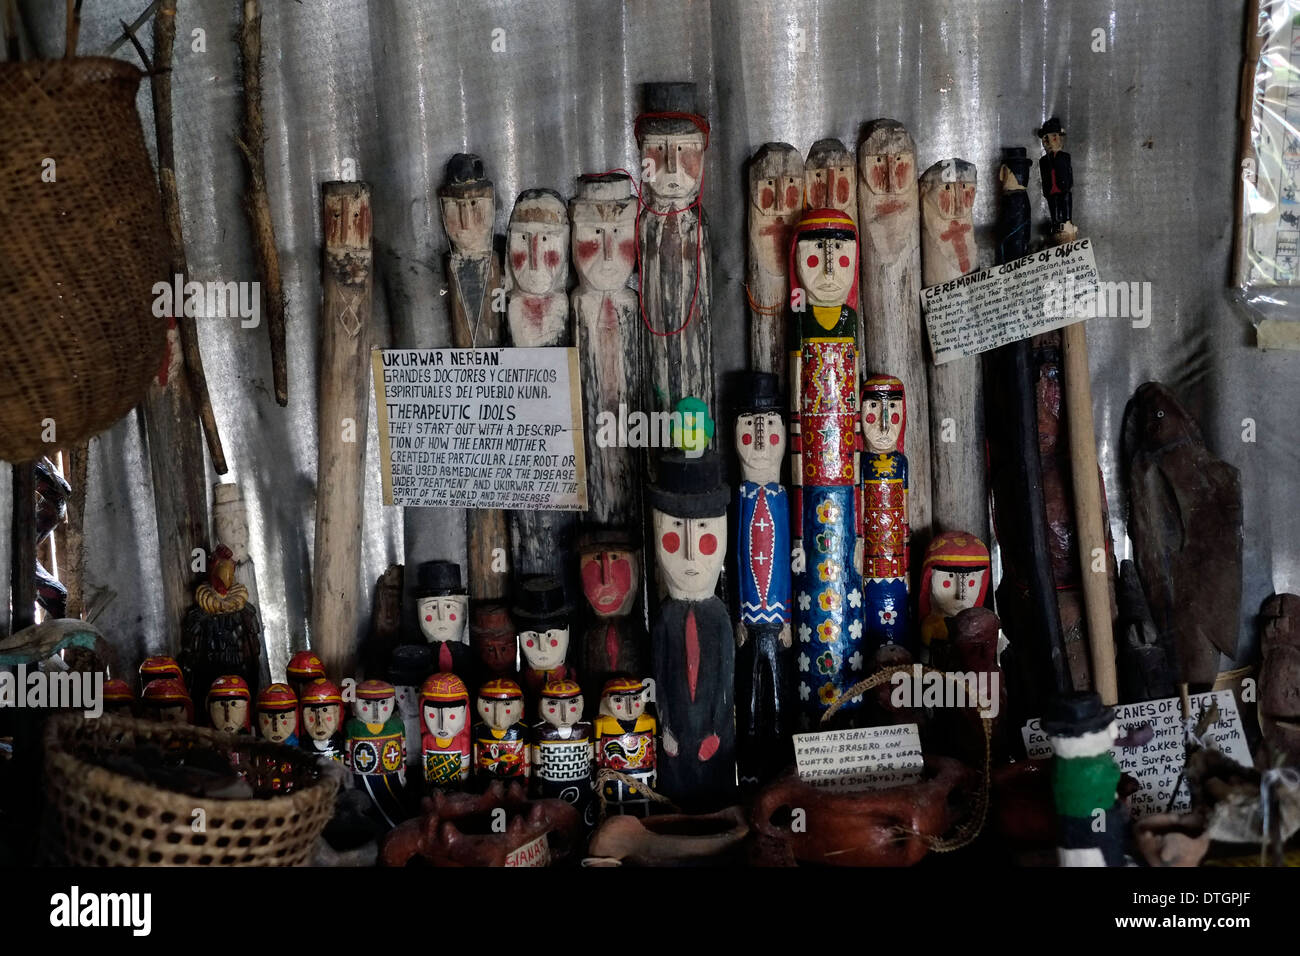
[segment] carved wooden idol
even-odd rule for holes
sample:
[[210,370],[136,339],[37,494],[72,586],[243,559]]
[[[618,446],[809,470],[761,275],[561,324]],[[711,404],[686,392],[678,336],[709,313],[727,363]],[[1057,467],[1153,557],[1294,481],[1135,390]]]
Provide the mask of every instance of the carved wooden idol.
[[1056,699],[1042,719],[1042,728],[1048,735],[1054,754],[1052,788],[1056,807],[1058,830],[1058,861],[1060,866],[1123,866],[1127,820],[1117,798],[1120,770],[1110,750],[1118,735],[1114,709],[1103,706],[1097,693],[1086,692],[1066,695]]
[[467,674],[470,658],[468,624],[468,595],[461,583],[460,567],[452,562],[438,560],[420,563],[417,570],[417,583],[414,591],[419,629],[424,639],[433,649],[433,663],[435,670]]
[[668,593],[653,621],[651,637],[654,674],[663,748],[658,766],[661,791],[680,806],[696,809],[715,809],[731,799],[735,781],[735,734],[732,708],[735,658],[734,633],[728,609],[715,593],[727,550],[727,505],[730,492],[722,480],[719,459],[711,451],[692,457],[674,449],[660,457],[656,480],[649,489],[658,570]]
[[105,713],[111,716],[133,716],[136,706],[136,696],[128,681],[116,678],[104,680],[103,690],[101,696]]
[[594,824],[594,809],[592,805],[592,766],[593,754],[592,725],[582,720],[584,703],[580,686],[573,680],[547,681],[542,689],[539,711],[540,721],[533,726],[531,735],[532,783],[535,797],[561,799],[577,807],[589,824]]
[[873,649],[881,644],[906,644],[908,628],[909,461],[902,451],[907,421],[906,398],[902,381],[890,375],[873,375],[862,382],[861,425],[864,449],[861,464],[864,550],[863,585],[864,600],[863,625],[868,646]]
[[1262,657],[1259,670],[1259,720],[1268,753],[1268,765],[1278,758],[1291,765],[1300,764],[1300,596],[1284,593],[1271,595],[1262,605],[1260,615],[1261,627],[1260,646]]
[[[931,478],[933,521],[936,530],[973,529],[983,535],[987,527],[987,499],[985,487],[985,457],[980,360],[972,355],[929,368],[930,386],[931,446],[934,465]],[[923,280],[927,287],[957,278],[979,268],[972,215],[976,191],[976,170],[973,164],[957,158],[934,163],[920,178]]]
[[369,796],[375,811],[389,826],[396,826],[404,815],[403,787],[405,783],[405,729],[396,711],[395,689],[385,681],[369,679],[357,685],[352,717],[346,723],[345,763],[354,776],[357,786]]
[[1065,131],[1058,117],[1051,117],[1035,133],[1041,140],[1045,152],[1039,163],[1044,197],[1049,207],[1051,230],[1055,243],[1071,242],[1077,235],[1077,230],[1072,222],[1072,168],[1069,154],[1063,151]]
[[741,783],[762,782],[780,772],[793,757],[790,738],[795,728],[793,716],[792,588],[789,496],[780,479],[786,452],[787,436],[777,378],[772,373],[751,373],[736,419],[734,446],[740,461],[742,480],[736,492],[737,516],[736,549],[740,614],[737,630],[737,700]]
[[643,169],[639,237],[641,304],[651,334],[643,337],[645,393],[643,411],[671,411],[683,398],[694,397],[711,406],[713,394],[710,317],[712,260],[707,223],[699,200],[710,126],[698,109],[696,85],[689,83],[648,83],[643,88],[644,111],[636,119],[635,134]]
[[154,678],[144,687],[140,700],[140,711],[142,716],[161,722],[191,723],[193,719],[193,708],[190,696],[181,680],[172,678]]
[[641,614],[635,613],[642,577],[640,543],[636,535],[621,529],[593,529],[586,529],[579,538],[579,574],[589,614],[581,646],[579,673],[586,697],[599,699],[601,688],[615,673],[645,673],[650,667],[649,641]]
[[346,743],[343,727],[343,702],[340,689],[332,682],[321,677],[307,684],[299,695],[300,722],[298,747],[316,756],[339,762],[343,762]]
[[[260,607],[257,584],[256,571],[249,549],[249,533],[247,507],[240,485],[232,482],[213,484],[212,525],[215,541],[230,548],[235,563],[234,581],[246,587],[249,604]],[[265,646],[260,648],[259,683],[263,686],[271,682]]]
[[922,662],[943,670],[950,668],[949,640],[950,636],[949,619],[967,608],[983,606],[988,592],[990,576],[990,556],[987,548],[981,540],[973,534],[958,531],[941,533],[932,540],[927,550],[922,567],[918,600],[921,618],[920,657]]
[[456,787],[469,779],[472,752],[469,692],[463,680],[454,674],[438,673],[426,679],[420,689],[420,706],[422,727],[421,744],[421,761],[423,777],[428,785],[436,787]]
[[617,441],[617,421],[639,408],[642,394],[640,341],[643,333],[637,293],[627,286],[636,264],[636,201],[629,176],[619,173],[580,177],[577,193],[569,203],[572,253],[579,284],[571,295],[576,342],[580,354],[587,444],[588,520],[597,524],[626,524],[640,526],[638,452]]
[[631,781],[608,777],[600,784],[609,814],[649,815],[651,803],[648,793],[657,787],[657,721],[646,712],[649,693],[648,681],[626,675],[615,675],[602,688],[599,713],[593,728],[596,768],[613,770]]
[[308,649],[296,653],[291,657],[286,667],[286,681],[298,696],[314,681],[326,677],[324,666],[318,655]]
[[162,679],[170,679],[178,681],[182,686],[186,686],[182,671],[176,660],[169,656],[158,655],[149,657],[142,661],[138,669],[139,680],[141,691],[153,680]]
[[791,230],[803,211],[804,183],[804,162],[798,151],[790,143],[765,143],[750,160],[748,171],[749,198],[746,291],[751,314],[750,351],[752,364],[757,370],[774,373],[782,383],[788,374],[787,310],[789,298],[789,245]]
[[920,212],[915,143],[901,123],[891,119],[878,119],[864,125],[858,149],[857,201],[862,263],[862,331],[858,347],[869,347],[874,365],[890,370],[903,383],[910,414],[902,451],[909,464],[909,509],[912,529],[927,534],[931,523],[931,473],[930,422],[925,333],[920,307],[921,269],[920,246]]
[[477,662],[477,683],[499,677],[517,679],[518,642],[515,627],[506,607],[494,604],[484,605],[475,605],[471,613],[470,629],[471,643]]
[[482,684],[476,695],[476,712],[479,718],[473,729],[473,773],[485,785],[493,779],[524,779],[529,773],[528,727],[522,721],[524,710],[523,692],[516,682],[506,679],[495,679]]
[[221,545],[210,554],[208,561],[208,580],[195,589],[195,606],[188,611],[183,624],[181,650],[177,658],[184,672],[186,687],[207,688],[217,678],[226,674],[238,674],[244,678],[255,695],[259,685],[262,625],[258,609],[249,601],[246,587],[235,580],[236,563],[231,548]]
[[576,680],[577,670],[568,662],[571,606],[567,599],[562,582],[556,578],[541,576],[525,580],[518,590],[512,612],[523,662],[521,676],[529,713],[535,713],[542,686],[549,681]]
[[[796,228],[791,245],[792,311],[798,326],[798,351],[791,356],[791,472],[794,489],[794,567],[795,621],[799,638],[797,695],[805,729],[816,728],[823,712],[867,672],[862,648],[860,506],[858,455],[859,434],[857,328],[857,239],[853,222],[847,215],[830,209],[807,211]],[[848,702],[842,710],[847,723],[858,705]]]
[[283,683],[274,683],[261,691],[257,697],[257,720],[259,735],[270,742],[291,746],[296,746],[298,742],[298,699],[289,686]]
[[814,142],[804,162],[804,175],[805,183],[804,198],[805,208],[810,209],[830,208],[846,214],[856,223],[858,212],[856,190],[855,158],[839,139],[827,138]]
[[215,729],[224,733],[252,733],[251,722],[252,699],[249,687],[244,679],[238,675],[223,675],[212,682],[206,697],[205,706],[210,724]]

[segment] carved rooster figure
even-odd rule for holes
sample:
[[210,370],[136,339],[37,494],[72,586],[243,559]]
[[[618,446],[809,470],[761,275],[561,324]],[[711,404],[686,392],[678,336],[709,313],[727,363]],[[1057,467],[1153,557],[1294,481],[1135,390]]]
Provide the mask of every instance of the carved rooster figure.
[[216,678],[228,674],[237,674],[245,679],[255,699],[258,691],[262,625],[258,608],[248,600],[247,588],[234,580],[236,564],[231,549],[221,544],[211,553],[208,563],[208,580],[195,589],[195,604],[187,613],[183,625],[181,650],[178,658],[188,687],[209,687]]

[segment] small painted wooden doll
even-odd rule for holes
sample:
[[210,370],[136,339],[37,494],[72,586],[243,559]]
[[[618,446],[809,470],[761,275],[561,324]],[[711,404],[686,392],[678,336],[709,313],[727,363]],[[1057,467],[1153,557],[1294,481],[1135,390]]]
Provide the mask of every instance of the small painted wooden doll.
[[604,769],[615,771],[637,782],[632,785],[616,779],[606,779],[601,785],[609,814],[649,815],[651,803],[648,793],[657,786],[657,722],[646,710],[649,694],[649,681],[616,674],[603,687],[599,714],[593,726],[594,756],[597,771]]
[[193,708],[191,699],[182,680],[170,678],[155,678],[146,685],[140,699],[141,716],[161,722],[191,723],[193,719]]
[[496,604],[486,605],[475,605],[471,615],[470,631],[472,647],[477,658],[479,682],[501,677],[517,679],[518,642],[514,624],[505,606]]
[[428,677],[420,687],[422,776],[428,785],[434,787],[457,787],[469,779],[472,753],[471,726],[468,689],[463,681],[454,674],[438,673]]
[[479,688],[476,699],[476,710],[480,720],[473,728],[474,775],[485,785],[493,779],[525,779],[529,772],[528,729],[521,719],[524,709],[523,693],[518,684],[509,679],[497,679],[486,682]]
[[569,618],[572,607],[567,600],[562,582],[555,577],[542,576],[526,579],[518,589],[512,615],[518,634],[519,647],[523,657],[522,682],[530,713],[535,713],[542,686],[550,680],[576,680],[576,671],[567,661],[570,638]]
[[945,532],[935,537],[927,550],[921,573],[919,607],[921,617],[920,652],[922,662],[946,671],[950,664],[948,619],[966,608],[983,606],[989,588],[990,558],[986,546],[974,535],[967,532]]
[[625,529],[586,529],[579,538],[580,572],[583,593],[589,608],[588,624],[583,636],[580,671],[585,699],[595,698],[598,703],[600,687],[616,672],[642,673],[650,667],[649,642],[641,615],[634,614],[642,578],[639,539]]
[[292,656],[286,668],[286,681],[300,700],[305,689],[316,680],[326,678],[326,674],[323,663],[317,654],[309,650],[305,650],[296,653]]
[[727,505],[730,491],[723,482],[718,457],[709,450],[694,458],[674,449],[659,458],[657,479],[649,487],[658,571],[668,593],[654,620],[651,639],[656,692],[664,750],[658,764],[661,791],[680,806],[692,809],[722,807],[735,796],[735,723],[733,711],[735,644],[730,612],[715,593],[727,550]]
[[422,562],[417,568],[417,583],[414,593],[420,631],[424,638],[434,649],[434,666],[438,671],[466,674],[470,663],[468,628],[468,593],[461,583],[461,569],[456,563],[445,561]]
[[298,700],[292,689],[287,684],[274,683],[260,692],[257,697],[257,719],[259,735],[270,742],[291,746],[298,746]]
[[142,661],[139,667],[139,680],[141,691],[151,682],[157,679],[169,679],[176,680],[186,687],[184,678],[180,667],[174,658],[167,656],[151,656]]
[[343,702],[340,690],[337,685],[325,678],[318,678],[305,687],[299,699],[300,717],[299,745],[301,749],[320,757],[343,762],[346,740],[343,731]]
[[501,286],[501,267],[493,246],[495,207],[493,183],[486,176],[482,160],[474,154],[456,153],[447,164],[445,181],[438,191],[442,222],[451,245],[446,265],[448,279],[451,286],[451,308],[453,325],[462,328],[458,340],[471,342],[474,347],[491,347],[500,343],[488,334],[498,326],[491,318],[494,291]]
[[548,681],[542,688],[540,708],[541,721],[533,726],[531,735],[533,792],[537,797],[562,799],[578,808],[589,824],[594,822],[594,815],[587,817],[592,807],[592,762],[593,758],[592,725],[582,720],[584,700],[580,686],[573,680]]
[[1123,866],[1127,820],[1116,796],[1121,773],[1111,751],[1119,736],[1114,709],[1104,706],[1096,693],[1082,692],[1062,696],[1053,702],[1041,722],[1054,752],[1052,783],[1058,822],[1058,861],[1060,866]]
[[906,407],[903,383],[891,375],[874,375],[862,383],[861,425],[865,450],[862,460],[862,493],[864,549],[863,586],[864,600],[863,625],[870,650],[883,643],[905,644],[907,632],[908,592],[908,543],[910,536],[908,504],[908,459],[903,455]]
[[423,730],[421,712],[420,689],[424,681],[435,670],[431,645],[400,645],[391,652],[387,677],[394,687],[397,713],[406,730],[406,756],[408,767],[419,773],[422,734]]
[[[807,211],[796,227],[791,246],[791,299],[798,350],[792,355],[791,475],[794,488],[794,586],[801,665],[797,689],[805,728],[819,727],[820,716],[865,673],[862,622],[858,408],[857,301],[858,267],[856,228],[848,215],[830,208]],[[858,704],[845,703],[842,723],[852,723]]]
[[1058,243],[1071,241],[1078,232],[1071,221],[1072,211],[1072,168],[1070,155],[1063,151],[1065,131],[1058,117],[1051,117],[1034,134],[1041,139],[1045,152],[1039,163],[1043,194],[1048,204],[1051,222],[1051,230]]
[[788,493],[779,480],[786,450],[786,432],[777,377],[769,372],[751,373],[735,426],[735,449],[740,460],[743,479],[737,489],[736,554],[740,608],[737,630],[737,696],[741,782],[765,780],[782,769],[793,756],[790,746],[794,723],[791,712],[793,687],[790,511]]
[[569,253],[569,227],[568,212],[561,197],[553,189],[528,189],[518,195],[510,217],[508,240],[508,269],[511,282],[507,311],[507,320],[512,344],[518,347],[545,347],[567,345],[570,301],[567,294]]
[[259,686],[262,649],[262,623],[257,607],[249,600],[247,587],[235,580],[236,562],[230,548],[221,544],[208,556],[208,580],[195,588],[195,604],[187,613],[183,623],[180,652],[177,659],[184,673],[187,687],[206,688],[218,677],[227,674],[237,674],[245,679],[255,697]]
[[376,812],[390,826],[396,826],[406,814],[406,801],[403,790],[406,780],[405,728],[396,712],[395,691],[391,684],[381,680],[369,679],[357,685],[352,717],[346,723],[345,764],[355,776],[359,787],[367,793]]
[[809,209],[830,208],[846,214],[856,223],[858,213],[856,191],[856,165],[853,153],[839,139],[827,138],[815,142],[810,149],[804,163],[805,188],[804,193],[805,206]]
[[101,698],[103,702],[104,712],[112,716],[133,716],[136,704],[136,696],[129,683],[122,679],[112,678],[104,682]]
[[223,675],[213,682],[206,696],[205,707],[211,727],[221,732],[235,734],[252,734],[251,717],[252,702],[250,689],[242,677],[235,675]]

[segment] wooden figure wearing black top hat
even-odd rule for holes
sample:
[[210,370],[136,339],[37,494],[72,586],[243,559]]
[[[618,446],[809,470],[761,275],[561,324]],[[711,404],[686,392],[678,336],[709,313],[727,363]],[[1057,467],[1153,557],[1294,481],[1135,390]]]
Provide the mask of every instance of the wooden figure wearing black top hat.
[[417,568],[417,583],[413,593],[417,603],[417,613],[420,630],[425,639],[434,649],[434,670],[466,676],[469,672],[470,654],[468,634],[468,592],[462,585],[460,566],[450,561],[435,560],[419,564]]
[[1035,130],[1035,135],[1041,139],[1045,152],[1039,163],[1043,194],[1048,204],[1051,223],[1051,230],[1057,242],[1071,241],[1076,231],[1072,223],[1072,168],[1070,155],[1063,150],[1065,131],[1059,118],[1051,117]]
[[1060,866],[1123,866],[1127,819],[1116,795],[1121,772],[1110,750],[1118,740],[1114,708],[1103,706],[1099,695],[1090,691],[1062,695],[1053,701],[1041,722],[1054,752],[1053,787],[1058,823],[1058,860]]
[[549,681],[577,681],[577,672],[568,662],[571,605],[567,599],[563,583],[557,578],[550,576],[537,576],[524,580],[517,590],[511,612],[518,634],[518,641],[523,659],[521,677],[528,713],[534,716],[542,687]]
[[729,490],[722,480],[719,460],[712,451],[693,457],[675,449],[659,457],[656,481],[648,489],[660,577],[670,596],[662,602],[651,632],[652,656],[663,748],[658,777],[662,792],[685,809],[709,809],[725,805],[733,798],[735,782],[733,692],[735,649],[730,612],[715,592],[727,549],[727,509]]

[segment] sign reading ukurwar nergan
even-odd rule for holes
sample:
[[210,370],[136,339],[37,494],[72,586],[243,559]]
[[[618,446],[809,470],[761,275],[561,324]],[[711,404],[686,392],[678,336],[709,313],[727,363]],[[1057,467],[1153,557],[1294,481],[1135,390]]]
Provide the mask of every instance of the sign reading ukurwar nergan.
[[534,510],[587,510],[587,495],[579,369],[576,348],[501,348],[497,349],[429,349],[375,350],[372,355],[385,504],[409,507],[453,507]]

